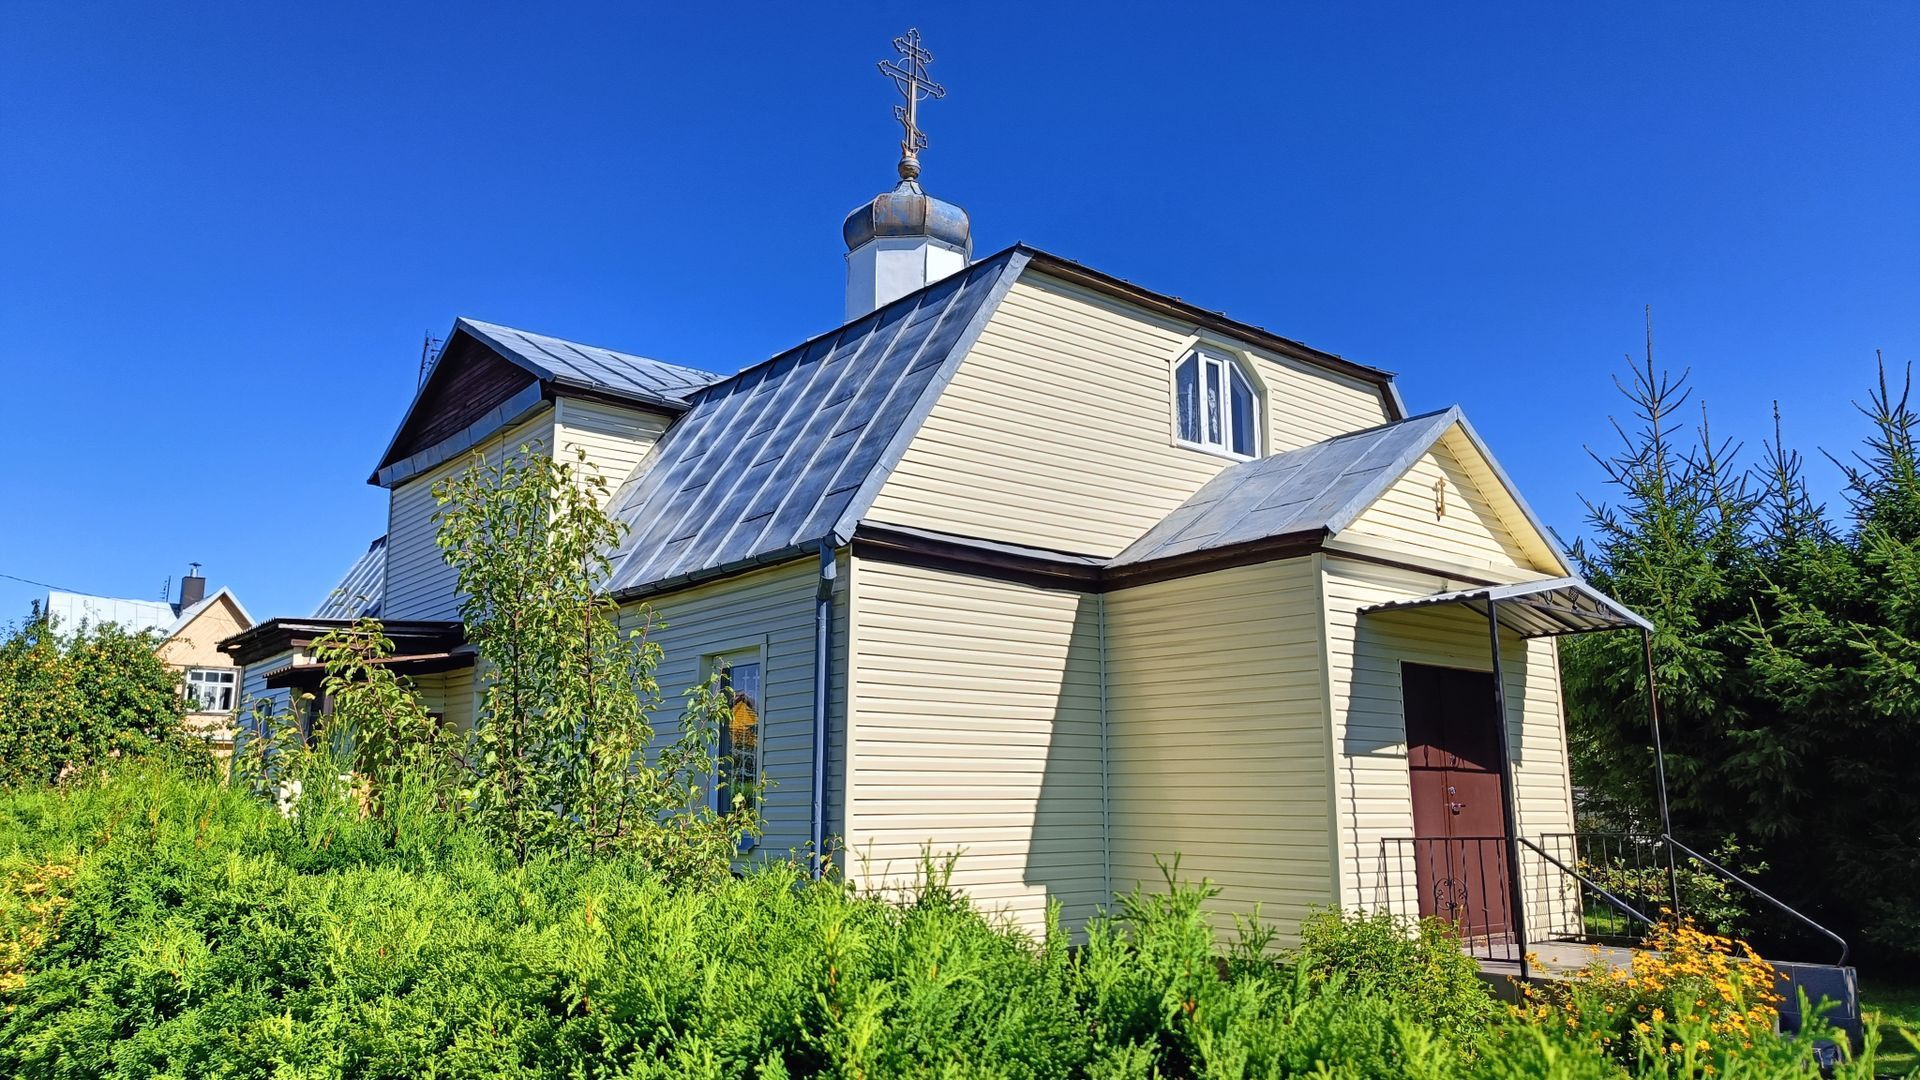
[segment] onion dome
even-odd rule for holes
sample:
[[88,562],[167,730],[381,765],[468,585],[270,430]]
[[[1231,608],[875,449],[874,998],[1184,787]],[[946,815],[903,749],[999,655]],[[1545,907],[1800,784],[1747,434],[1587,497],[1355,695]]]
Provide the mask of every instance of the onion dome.
[[970,220],[962,208],[926,194],[915,179],[904,179],[892,190],[881,194],[849,215],[842,229],[847,248],[852,251],[877,237],[906,237],[934,240],[971,253]]

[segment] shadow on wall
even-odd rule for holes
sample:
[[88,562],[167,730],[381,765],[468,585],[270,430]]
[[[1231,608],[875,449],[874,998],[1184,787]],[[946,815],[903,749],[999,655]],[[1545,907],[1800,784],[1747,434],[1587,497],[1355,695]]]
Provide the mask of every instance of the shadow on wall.
[[[1382,837],[1414,835],[1401,664],[1412,663],[1484,672],[1493,670],[1486,618],[1465,608],[1438,607],[1364,615],[1356,623],[1348,707],[1345,721],[1338,766],[1340,814],[1350,838],[1351,882],[1361,903],[1369,904],[1388,890],[1389,869],[1380,852]],[[1531,668],[1538,662],[1524,640],[1504,629],[1501,636],[1506,701],[1508,753],[1516,770],[1528,762],[1523,735],[1524,689],[1536,674]],[[1486,701],[1489,718],[1495,703]]]
[[1106,828],[1106,767],[1103,730],[1104,596],[1097,594],[1080,595],[1062,663],[1050,665],[1054,670],[1033,672],[1051,678],[1032,689],[1053,695],[1042,771],[1026,850],[1023,880],[1027,885],[1045,889],[1049,900],[1060,903],[1062,925],[1078,935],[1088,918],[1110,902]]

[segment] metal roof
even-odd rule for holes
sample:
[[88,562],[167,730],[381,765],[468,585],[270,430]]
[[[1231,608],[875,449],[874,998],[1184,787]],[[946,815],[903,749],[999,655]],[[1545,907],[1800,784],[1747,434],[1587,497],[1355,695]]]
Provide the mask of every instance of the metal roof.
[[462,317],[456,320],[455,331],[463,330],[542,380],[616,394],[622,397],[671,406],[684,406],[690,393],[719,380],[724,376],[678,365]]
[[379,617],[384,592],[387,536],[383,535],[374,540],[327,595],[325,599],[311,616],[317,619],[356,619],[364,617]]
[[1388,602],[1361,609],[1361,615],[1454,604],[1465,606],[1484,615],[1492,601],[1500,624],[1524,637],[1554,636],[1617,629],[1652,630],[1654,624],[1577,577],[1565,577],[1529,582],[1445,592],[1423,597]]
[[163,632],[178,618],[178,612],[171,602],[108,597],[55,590],[49,592],[44,611],[58,629],[68,632],[78,630],[82,623],[95,626],[111,623],[130,633]]
[[1463,420],[1456,407],[1330,439],[1269,457],[1239,463],[1225,469],[1113,559],[1112,566],[1124,566],[1287,535],[1307,533],[1333,534],[1346,527],[1427,451],[1450,426]]
[[690,409],[674,423],[613,501],[614,513],[631,528],[615,554],[611,585],[616,594],[655,589],[807,552],[824,540],[843,545],[991,311],[1029,260],[1027,253],[1011,249],[693,395]]

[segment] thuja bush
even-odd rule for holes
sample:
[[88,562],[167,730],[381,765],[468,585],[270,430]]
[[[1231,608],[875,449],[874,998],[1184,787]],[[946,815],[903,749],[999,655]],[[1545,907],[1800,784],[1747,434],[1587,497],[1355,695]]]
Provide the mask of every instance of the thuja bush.
[[[30,1077],[1262,1077],[1266,1076],[1417,1077],[1817,1076],[1807,1041],[1742,1032],[1743,1048],[1707,1032],[1662,1028],[1661,1038],[1708,1040],[1708,1050],[1619,1058],[1586,1032],[1504,1010],[1483,1022],[1436,1023],[1417,1001],[1433,983],[1402,970],[1426,948],[1396,952],[1375,923],[1326,917],[1296,962],[1267,949],[1259,931],[1221,938],[1206,913],[1206,888],[1173,883],[1128,894],[1073,947],[1055,928],[1035,937],[1004,928],[946,887],[938,867],[904,903],[881,901],[775,861],[738,877],[674,883],[634,853],[530,852],[523,863],[460,818],[389,800],[383,818],[345,804],[333,816],[290,816],[241,790],[140,767],[106,779],[0,796],[0,935],[19,943],[0,975],[0,1075]],[[1843,1064],[1841,1076],[1871,1076],[1871,1060]],[[1363,958],[1365,973],[1330,961],[1335,955]]]

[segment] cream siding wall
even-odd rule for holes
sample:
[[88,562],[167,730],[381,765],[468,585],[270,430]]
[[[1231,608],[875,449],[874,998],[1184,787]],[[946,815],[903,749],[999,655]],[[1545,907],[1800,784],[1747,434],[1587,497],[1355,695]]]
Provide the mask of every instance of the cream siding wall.
[[[391,490],[383,618],[390,620],[457,620],[460,606],[454,569],[447,564],[435,542],[437,505],[431,492],[437,481],[466,471],[474,461],[473,452],[467,452]],[[553,445],[554,410],[543,407],[536,415],[489,438],[473,449],[496,465],[520,445],[536,441]]]
[[584,451],[590,464],[607,483],[607,495],[609,500],[665,431],[669,418],[660,413],[571,398],[560,398],[556,404],[554,443],[560,460],[571,462],[576,450]]
[[463,731],[471,729],[476,714],[477,704],[474,669],[470,667],[446,672],[417,676],[413,680],[425,708],[428,712],[437,713]]
[[[1359,609],[1391,600],[1421,596],[1460,586],[1460,581],[1328,556],[1323,584],[1329,647],[1329,693],[1333,709],[1342,905],[1368,907],[1413,896],[1390,888],[1396,868],[1382,863],[1381,839],[1414,836],[1400,664],[1410,662],[1490,672],[1490,643],[1485,618],[1462,608],[1441,608],[1360,617]],[[1572,801],[1556,645],[1551,639],[1525,640],[1503,633],[1502,660],[1520,835],[1528,838],[1573,830]],[[1558,883],[1531,859],[1522,858],[1522,873],[1533,900]],[[1540,905],[1529,903],[1537,931]]]
[[[1029,272],[1012,286],[878,494],[869,520],[1106,557],[1119,552],[1229,463],[1229,459],[1173,444],[1171,365],[1196,341],[1196,328],[1159,317],[1104,296]],[[1388,408],[1376,387],[1258,352],[1247,354],[1263,393],[1266,446],[1283,451],[1386,421]]]
[[1523,580],[1567,573],[1457,425],[1335,539],[1335,546],[1383,553],[1503,580]]
[[[710,675],[708,659],[718,654],[764,648],[761,769],[768,784],[763,805],[765,832],[759,850],[774,856],[803,851],[810,838],[815,625],[819,562],[815,557],[652,598],[648,602],[662,625],[652,635],[664,650],[656,676],[665,700],[654,722],[660,744],[678,737],[685,704],[683,694]],[[836,593],[834,668],[845,672],[845,572]],[[844,711],[845,683],[841,676],[830,690],[829,722]],[[640,604],[623,610],[622,626],[636,628],[641,625]]]
[[1049,897],[1061,902],[1064,925],[1076,929],[1109,896],[1104,847],[1100,597],[867,560],[856,560],[853,633],[856,659],[848,726],[848,873],[870,887],[892,890],[912,884],[925,851],[960,854],[951,879],[983,906],[1030,930],[1041,930]]
[[1116,591],[1107,595],[1108,690],[1113,887],[1123,893],[1137,883],[1157,889],[1163,880],[1155,859],[1178,856],[1181,879],[1209,879],[1222,889],[1214,908],[1222,928],[1256,908],[1294,941],[1294,928],[1313,906],[1333,903],[1332,808],[1316,558],[1312,557],[1238,568]]

